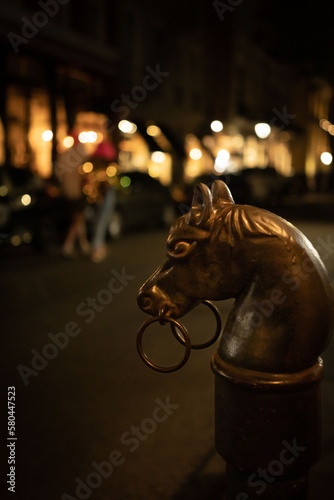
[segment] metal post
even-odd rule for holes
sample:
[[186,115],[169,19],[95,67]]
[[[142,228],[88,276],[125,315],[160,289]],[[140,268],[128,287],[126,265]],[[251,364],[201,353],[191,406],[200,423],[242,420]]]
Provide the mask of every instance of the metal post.
[[[260,496],[261,500],[307,500],[308,469],[320,458],[321,436],[320,385],[323,375],[323,364],[320,356],[327,346],[334,330],[334,298],[325,268],[316,251],[305,237],[289,223],[269,212],[248,206],[235,205],[231,193],[222,181],[214,181],[211,191],[203,184],[196,187],[190,212],[179,219],[171,229],[167,242],[167,259],[142,287],[138,296],[139,307],[154,317],[146,321],[138,333],[137,342],[138,351],[145,363],[155,370],[169,372],[181,368],[188,360],[191,350],[206,347],[219,336],[220,324],[213,306],[205,299],[218,300],[234,297],[235,302],[227,320],[218,349],[212,360],[212,368],[215,375],[215,404],[216,448],[227,464],[227,500],[251,500]],[[179,364],[169,368],[158,366],[148,360],[142,348],[142,337],[147,327],[154,321],[171,323],[173,335],[185,346],[184,358]],[[200,303],[205,303],[214,313],[217,320],[217,329],[212,341],[193,345],[187,332],[178,319]]]
[[321,437],[320,384],[323,374],[323,367],[321,359],[310,369],[290,374],[277,374],[263,373],[226,365],[216,353],[212,360],[212,367],[215,374],[216,388],[215,394],[216,444],[217,451],[227,463],[227,479],[228,485],[227,500],[249,500],[260,494],[262,500],[307,500],[307,480],[309,468],[315,464],[320,456]]

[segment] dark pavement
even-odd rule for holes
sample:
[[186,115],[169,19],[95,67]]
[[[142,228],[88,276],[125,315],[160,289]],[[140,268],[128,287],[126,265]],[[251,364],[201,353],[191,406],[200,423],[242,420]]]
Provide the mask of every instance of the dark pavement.
[[[2,310],[1,346],[2,358],[2,401],[4,415],[8,386],[16,387],[16,494],[1,498],[17,498],[21,500],[91,499],[96,500],[223,499],[225,488],[224,463],[214,450],[214,378],[210,368],[210,359],[217,346],[201,351],[193,351],[186,366],[173,374],[160,374],[149,369],[138,357],[135,344],[136,332],[146,317],[136,305],[136,294],[140,286],[160,263],[164,255],[166,232],[160,231],[128,236],[110,246],[110,257],[102,264],[94,264],[82,257],[72,261],[62,259],[56,252],[46,255],[39,255],[29,250],[1,256]],[[323,387],[324,450],[322,460],[311,470],[310,500],[333,499],[334,447],[334,347],[333,342],[324,355],[326,374]],[[182,347],[170,339],[169,330],[159,326],[151,328],[145,339],[147,351],[159,364],[174,364],[182,352]],[[334,239],[334,226],[329,223],[295,223],[318,248],[334,282],[334,251],[328,247],[328,237]],[[210,333],[214,328],[213,320],[206,308],[198,308],[184,321],[196,342],[196,332]],[[218,303],[224,322],[233,301]]]

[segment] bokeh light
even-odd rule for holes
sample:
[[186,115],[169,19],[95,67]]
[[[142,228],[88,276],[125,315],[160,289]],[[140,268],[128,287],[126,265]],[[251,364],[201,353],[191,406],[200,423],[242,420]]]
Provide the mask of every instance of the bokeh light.
[[120,181],[121,186],[124,188],[129,187],[131,185],[131,181],[130,177],[127,176],[123,176]]
[[84,131],[80,133],[78,137],[80,142],[83,143],[94,143],[97,139],[97,133],[93,131]]
[[63,145],[65,148],[69,148],[73,146],[74,142],[74,138],[71,136],[66,136],[63,141]]
[[136,132],[137,128],[137,126],[133,123],[127,120],[121,120],[118,125],[119,130],[124,133],[127,133],[132,134]]
[[114,177],[116,175],[117,171],[117,170],[116,166],[115,166],[111,164],[112,165],[109,165],[106,169],[106,173],[108,177]]
[[86,162],[82,165],[82,169],[84,173],[88,173],[92,171],[93,169],[93,164],[90,162]]
[[330,121],[329,121],[326,119],[321,119],[319,123],[321,128],[326,131],[328,130],[331,125]]
[[271,128],[269,124],[265,123],[257,123],[254,128],[256,134],[258,138],[263,139],[267,138],[270,134],[271,132]]
[[223,130],[223,124],[222,122],[218,120],[215,120],[211,122],[210,127],[213,132],[219,132]]
[[149,169],[148,174],[149,172],[150,177],[155,178],[159,177],[160,173],[160,169],[158,165],[152,165]]
[[333,159],[333,157],[331,153],[327,152],[323,152],[320,157],[321,161],[324,165],[330,165],[332,163]]
[[214,166],[214,169],[219,173],[223,173],[225,170],[228,164],[230,158],[230,154],[226,149],[222,149],[218,151]]
[[158,126],[154,125],[149,125],[151,126],[148,126],[146,131],[149,136],[155,137],[161,134],[161,130]]
[[8,193],[8,189],[5,185],[1,185],[0,188],[0,196],[6,196]]
[[202,157],[202,153],[200,149],[196,148],[194,148],[190,150],[189,154],[190,158],[194,160],[198,160]]
[[31,202],[31,198],[29,194],[24,194],[21,198],[21,202],[24,206],[28,206]]
[[161,151],[156,151],[152,153],[151,158],[153,162],[158,163],[163,163],[165,161],[166,157],[165,153],[164,153]]
[[53,132],[50,130],[45,130],[42,135],[42,139],[46,142],[48,142],[52,140],[53,136]]

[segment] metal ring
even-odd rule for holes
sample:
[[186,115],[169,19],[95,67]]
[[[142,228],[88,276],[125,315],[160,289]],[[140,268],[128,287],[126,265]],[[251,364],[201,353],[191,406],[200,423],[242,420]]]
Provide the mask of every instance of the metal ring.
[[177,340],[185,346],[185,353],[183,358],[180,363],[170,367],[162,367],[155,364],[150,361],[146,355],[143,349],[142,344],[142,338],[144,333],[148,326],[155,322],[161,322],[161,317],[156,317],[150,318],[144,322],[139,331],[137,335],[137,340],[136,342],[139,355],[146,365],[155,370],[161,372],[168,373],[173,372],[179,369],[184,366],[188,359],[190,355],[191,351],[191,343],[189,335],[187,331],[184,326],[180,324],[177,320],[169,317],[164,317],[164,322],[170,322],[175,329],[175,324],[183,335],[182,342],[181,341],[181,335],[177,332]]
[[[201,344],[192,344],[191,347],[193,349],[203,349],[208,347],[212,345],[218,338],[221,332],[221,319],[220,314],[216,306],[209,301],[205,300],[201,301],[201,303],[207,306],[214,313],[216,320],[217,324],[216,326],[216,330],[213,337],[208,341]],[[176,339],[183,345],[185,345],[184,341],[174,324],[172,324],[171,327],[173,333]]]

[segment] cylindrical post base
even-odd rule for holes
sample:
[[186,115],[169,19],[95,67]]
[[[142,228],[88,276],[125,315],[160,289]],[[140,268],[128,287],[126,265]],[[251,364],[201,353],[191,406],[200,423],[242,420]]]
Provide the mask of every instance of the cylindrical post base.
[[[237,469],[231,465],[227,464],[226,472],[227,476],[227,500],[252,500],[259,497],[262,500],[307,500],[308,479],[307,476],[298,476],[292,477],[286,476],[276,477],[272,477],[268,474],[260,477],[255,473],[243,471]],[[255,479],[256,474],[258,477]]]
[[246,369],[226,364],[216,352],[212,360],[212,368],[216,376],[216,448],[227,464],[228,493],[227,500],[249,500],[260,495],[262,500],[307,500],[307,476],[309,468],[316,463],[320,456],[321,438],[320,385],[323,374],[323,367],[321,358],[312,368],[296,373],[271,374]]

